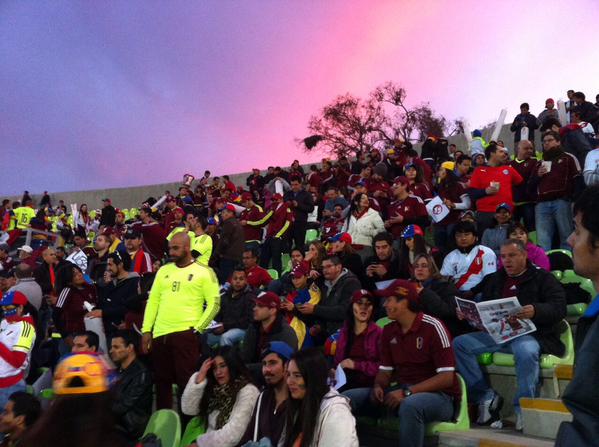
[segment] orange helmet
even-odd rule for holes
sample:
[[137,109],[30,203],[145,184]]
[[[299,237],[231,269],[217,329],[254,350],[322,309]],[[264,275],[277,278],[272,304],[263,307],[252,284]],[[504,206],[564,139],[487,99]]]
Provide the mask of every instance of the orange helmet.
[[105,363],[100,356],[92,353],[80,353],[67,356],[58,365],[54,375],[53,388],[56,395],[88,394],[101,393],[107,391],[109,387],[108,369]]

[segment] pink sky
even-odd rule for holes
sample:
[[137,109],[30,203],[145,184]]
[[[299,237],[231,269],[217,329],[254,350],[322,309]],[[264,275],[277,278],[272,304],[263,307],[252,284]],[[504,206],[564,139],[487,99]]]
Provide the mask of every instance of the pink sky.
[[261,0],[242,2],[187,2],[149,3],[140,1],[101,3],[54,2],[4,2],[0,8],[0,90],[0,141],[4,171],[12,174],[2,187],[3,194],[48,189],[54,191],[88,189],[177,181],[186,171],[199,175],[207,168],[217,175],[277,164],[288,165],[296,157],[304,163],[320,157],[299,151],[294,139],[306,137],[308,118],[339,94],[349,92],[362,96],[389,79],[406,87],[410,103],[428,102],[447,118],[466,117],[473,128],[496,119],[501,108],[507,108],[510,121],[523,101],[530,102],[533,114],[541,112],[546,97],[563,98],[567,89],[582,90],[592,102],[599,89],[596,79],[599,68],[599,1],[585,0],[565,2],[549,1],[318,1],[294,2]]

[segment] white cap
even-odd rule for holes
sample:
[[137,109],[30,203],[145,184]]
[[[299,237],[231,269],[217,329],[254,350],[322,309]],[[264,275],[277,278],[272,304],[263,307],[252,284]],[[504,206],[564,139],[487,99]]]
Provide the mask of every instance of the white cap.
[[28,245],[24,245],[21,247],[17,249],[25,252],[31,254],[33,251],[32,247],[31,247]]

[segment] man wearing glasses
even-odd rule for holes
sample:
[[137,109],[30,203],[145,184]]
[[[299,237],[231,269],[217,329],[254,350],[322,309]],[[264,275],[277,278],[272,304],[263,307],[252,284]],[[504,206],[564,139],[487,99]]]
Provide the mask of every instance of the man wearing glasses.
[[542,138],[543,148],[543,155],[542,160],[538,162],[536,171],[532,176],[530,186],[537,194],[537,203],[535,209],[535,215],[538,244],[546,251],[551,250],[555,227],[557,226],[560,244],[559,248],[568,249],[567,238],[573,230],[571,204],[575,184],[581,174],[579,162],[573,155],[564,151],[560,144],[560,134],[551,130],[544,133]]

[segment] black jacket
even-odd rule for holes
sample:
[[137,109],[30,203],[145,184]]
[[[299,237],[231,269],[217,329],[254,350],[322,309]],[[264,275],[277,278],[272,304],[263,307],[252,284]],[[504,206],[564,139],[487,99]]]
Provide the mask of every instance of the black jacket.
[[[242,357],[245,363],[256,363],[260,361],[259,354],[260,329],[261,322],[254,321],[248,328],[245,335],[243,345]],[[296,333],[289,325],[280,312],[276,318],[272,329],[267,338],[268,342],[273,341],[281,341],[287,343],[295,351],[298,347],[298,343]],[[265,347],[261,345],[260,351]]]
[[510,129],[514,134],[514,143],[518,143],[521,139],[521,130],[525,124],[528,128],[529,132],[528,141],[534,141],[535,131],[539,126],[539,123],[536,117],[533,114],[529,113],[525,115],[519,114],[515,117]]
[[107,336],[109,336],[117,330],[117,326],[124,321],[125,315],[129,309],[127,305],[131,300],[139,294],[138,287],[140,279],[138,273],[130,273],[128,278],[119,281],[115,284],[112,282],[100,290],[100,303],[98,307],[102,310],[102,318]]
[[462,321],[457,318],[456,311],[457,306],[455,301],[455,297],[458,293],[456,286],[452,283],[445,280],[432,280],[428,283],[424,284],[424,288],[420,294],[420,300],[424,313],[428,314],[442,321],[445,325],[453,337],[472,331],[472,329],[465,320]]
[[262,392],[262,399],[258,398],[260,405],[257,404],[253,412],[252,418],[249,423],[245,433],[238,444],[238,446],[243,446],[248,442],[253,440],[256,418],[258,418],[258,422],[257,441],[265,437],[271,441],[272,445],[276,446],[282,434],[284,426],[289,400],[283,401],[277,409],[276,402],[276,396],[273,388],[267,386]]
[[[364,272],[361,281],[365,288],[369,290],[376,290],[376,282],[400,278],[399,261],[399,256],[396,250],[393,248],[392,254],[386,274],[381,277],[374,275],[371,277],[366,274],[367,266],[380,264],[381,262],[377,255],[375,254],[366,259],[363,270]],[[351,268],[348,269],[353,271]]]
[[233,217],[222,222],[220,236],[218,242],[216,251],[219,257],[225,259],[237,261],[241,261],[245,243],[245,236],[243,228],[237,218]]
[[256,298],[256,294],[252,288],[248,286],[244,290],[233,298],[233,291],[231,288],[221,296],[220,309],[218,314],[214,320],[223,323],[223,329],[226,331],[235,328],[246,330],[253,318],[253,310],[254,302]]
[[330,335],[342,327],[347,314],[347,310],[350,305],[352,296],[355,291],[362,288],[359,279],[351,272],[344,268],[341,275],[331,287],[327,287],[327,282],[321,279],[317,284],[322,292],[320,302],[314,308],[314,316],[321,326],[326,335]]
[[112,389],[114,398],[112,408],[112,412],[116,420],[118,429],[125,433],[129,439],[137,439],[142,435],[148,421],[152,412],[152,393],[153,382],[150,373],[140,360],[136,359],[127,369],[121,371],[118,379]]
[[102,226],[107,226],[111,227],[115,225],[116,219],[116,212],[115,208],[111,205],[106,205],[108,206],[103,207],[101,211],[101,215],[99,225]]
[[[539,342],[542,352],[562,357],[566,349],[560,339],[560,322],[566,315],[566,294],[560,283],[551,273],[537,267],[528,261],[528,267],[525,272],[516,294],[521,305],[534,305],[535,314],[532,320],[538,330],[530,334]],[[481,292],[484,301],[502,298],[505,280],[507,276],[504,268],[486,276],[481,283],[471,290],[475,294]]]
[[308,192],[303,189],[296,193],[292,191],[287,191],[284,196],[284,200],[287,202],[297,201],[297,207],[291,207],[293,214],[295,222],[302,223],[307,222],[308,214],[312,212],[314,208],[314,204],[312,195]]

